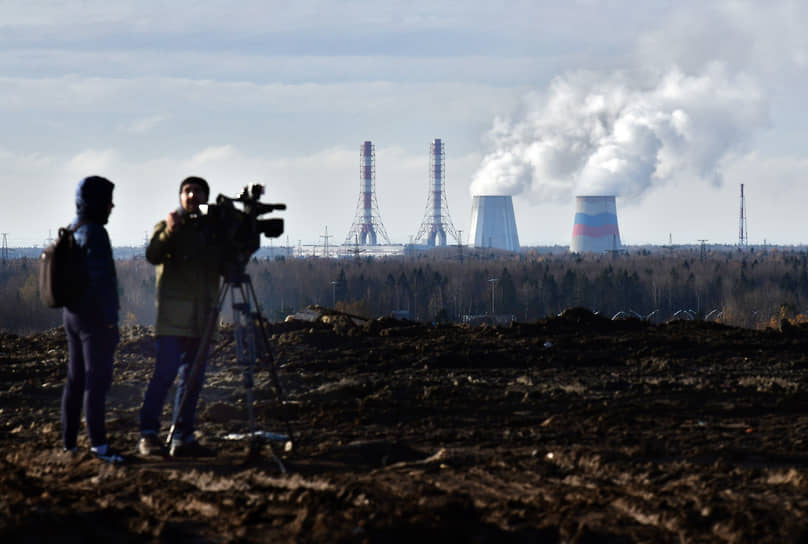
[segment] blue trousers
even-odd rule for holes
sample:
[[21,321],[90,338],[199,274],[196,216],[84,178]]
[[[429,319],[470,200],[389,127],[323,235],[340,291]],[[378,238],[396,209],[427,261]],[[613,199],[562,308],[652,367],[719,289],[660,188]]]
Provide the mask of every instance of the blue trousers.
[[[169,390],[178,374],[179,376],[173,409],[173,419],[179,421],[174,438],[185,441],[193,438],[194,430],[195,412],[204,379],[204,363],[200,378],[196,387],[189,387],[188,373],[200,344],[200,338],[173,336],[157,336],[156,341],[156,358],[154,371],[147,388],[140,414],[140,434],[159,433],[161,415]],[[189,396],[183,412],[179,413],[181,399],[187,388]]]
[[91,446],[99,446],[107,443],[105,423],[105,410],[106,396],[112,382],[114,351],[119,338],[117,328],[90,322],[65,308],[63,312],[63,323],[68,342],[68,369],[62,399],[62,412],[61,417],[63,446],[68,449],[76,447],[78,433],[81,421],[81,413],[83,406]]

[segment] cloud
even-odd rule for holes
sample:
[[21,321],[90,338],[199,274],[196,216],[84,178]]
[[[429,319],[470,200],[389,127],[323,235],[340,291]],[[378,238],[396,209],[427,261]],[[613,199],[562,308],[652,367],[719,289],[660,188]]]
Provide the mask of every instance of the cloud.
[[683,4],[670,12],[664,25],[647,30],[639,37],[635,51],[639,65],[647,66],[676,64],[689,72],[697,72],[720,59],[731,72],[742,71],[778,77],[793,75],[794,66],[803,66],[808,48],[808,38],[803,30],[808,16],[808,5],[798,0],[785,0],[766,4],[748,0],[719,2]]
[[638,199],[648,190],[677,176],[689,174],[711,183],[721,183],[721,159],[729,152],[740,149],[767,124],[767,103],[755,81],[742,74],[730,74],[721,63],[713,63],[700,74],[687,74],[675,67],[660,75],[641,78],[622,72],[607,75],[594,72],[576,72],[556,78],[545,95],[533,94],[526,98],[522,111],[510,119],[497,119],[489,133],[493,150],[485,156],[471,186],[472,194],[523,194],[535,200],[568,200],[573,194],[605,194]]
[[145,134],[153,131],[153,130],[167,119],[161,115],[150,115],[152,116],[143,117],[133,120],[127,125],[123,127],[123,131],[135,134]]
[[66,166],[69,177],[76,179],[80,179],[89,175],[103,175],[102,172],[108,171],[115,165],[121,162],[121,157],[117,151],[110,149],[104,150],[90,150],[84,151],[70,158]]
[[260,83],[252,81],[223,81],[169,77],[89,77],[70,75],[48,78],[22,78],[0,77],[0,111],[19,113],[33,109],[46,113],[62,112],[143,115],[154,121],[161,120],[153,113],[169,106],[174,115],[190,112],[210,112],[240,114],[261,112],[290,114],[303,113],[338,114],[342,113],[361,114],[399,111],[403,108],[421,108],[427,105],[431,114],[443,117],[448,113],[456,118],[476,110],[491,112],[497,109],[491,102],[512,97],[515,91],[486,84],[447,82],[430,83],[424,82],[395,83],[387,81],[366,81],[315,83]]
[[265,50],[243,51],[228,49],[205,50],[125,48],[116,49],[80,49],[51,47],[44,48],[21,47],[0,49],[0,73],[7,77],[40,79],[47,74],[51,77],[62,76],[97,77],[126,79],[149,78],[203,79],[221,81],[249,81],[257,83],[284,82],[288,84],[384,81],[389,82],[431,82],[471,83],[502,82],[522,84],[535,81],[538,76],[547,79],[569,57],[564,54],[543,52],[535,55],[522,54],[496,58],[486,54],[445,55],[439,49],[433,57],[401,55],[389,56],[372,49],[362,53],[338,55],[328,51],[300,55],[271,53]]
[[[262,48],[278,54],[282,48],[309,55],[318,51],[345,52],[419,50],[430,55],[474,48],[485,51],[522,49],[524,41],[546,45],[561,42],[562,49],[574,47],[574,43],[587,44],[602,26],[603,18],[611,16],[611,23],[605,39],[611,42],[617,40],[636,24],[646,25],[658,19],[667,8],[648,5],[631,6],[631,17],[614,17],[615,8],[603,2],[590,3],[583,9],[576,2],[562,3],[526,2],[510,3],[505,7],[487,2],[437,2],[426,0],[378,2],[356,0],[331,3],[314,0],[287,3],[246,0],[236,3],[220,0],[159,2],[152,0],[107,2],[92,0],[76,5],[70,2],[31,0],[27,2],[5,3],[0,8],[0,42],[11,41],[38,45],[60,43],[82,46],[132,43],[164,50],[175,48]],[[564,29],[577,29],[575,40],[571,39]]]

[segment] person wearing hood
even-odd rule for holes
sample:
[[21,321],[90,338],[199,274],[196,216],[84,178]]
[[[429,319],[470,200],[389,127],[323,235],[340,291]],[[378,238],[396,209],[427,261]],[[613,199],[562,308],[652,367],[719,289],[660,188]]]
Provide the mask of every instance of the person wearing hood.
[[[204,367],[200,380],[190,388],[187,380],[190,366],[197,353],[209,313],[215,307],[219,289],[220,249],[210,241],[200,206],[208,202],[209,186],[203,178],[192,176],[181,181],[179,192],[180,206],[156,225],[146,251],[146,259],[156,267],[156,284],[157,314],[155,324],[156,354],[154,371],[146,390],[140,413],[140,426],[141,436],[137,448],[141,455],[170,455],[174,457],[215,457],[215,451],[199,443],[194,435],[194,418],[204,374]],[[160,419],[169,389],[179,373],[179,378],[174,401],[174,420],[178,422],[168,452],[159,437]],[[186,387],[189,395],[181,414],[177,413]]]
[[109,236],[104,226],[107,222],[114,205],[112,199],[114,184],[101,176],[89,176],[79,183],[76,195],[76,218],[71,225],[77,245],[85,250],[88,282],[80,298],[63,309],[63,322],[68,342],[68,370],[62,398],[62,436],[64,451],[75,452],[83,407],[91,450],[96,457],[106,462],[119,463],[124,461],[123,457],[108,445],[105,424],[106,396],[112,382],[114,350],[119,340],[118,319],[119,306],[116,273]]

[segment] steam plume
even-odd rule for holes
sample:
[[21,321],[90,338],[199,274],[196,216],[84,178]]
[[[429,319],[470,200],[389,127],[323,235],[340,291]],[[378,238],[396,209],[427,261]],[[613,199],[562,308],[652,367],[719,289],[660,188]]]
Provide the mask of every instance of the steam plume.
[[556,78],[545,95],[533,94],[526,98],[522,114],[513,119],[496,119],[489,133],[493,151],[485,156],[472,181],[471,194],[525,195],[534,200],[567,200],[574,194],[613,195],[638,199],[649,189],[679,175],[690,175],[714,184],[722,182],[721,162],[731,151],[739,149],[766,121],[766,105],[758,86],[745,75],[730,76],[721,64],[715,63],[700,75],[688,75],[675,68],[650,82],[630,81],[624,73],[605,77],[589,72],[580,72]]

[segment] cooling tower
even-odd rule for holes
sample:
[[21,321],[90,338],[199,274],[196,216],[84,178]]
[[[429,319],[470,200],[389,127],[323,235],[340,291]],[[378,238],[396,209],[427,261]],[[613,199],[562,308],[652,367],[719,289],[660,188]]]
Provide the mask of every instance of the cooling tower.
[[570,251],[575,253],[612,251],[620,249],[621,245],[616,210],[615,196],[576,196],[576,210]]
[[497,248],[519,253],[520,249],[512,200],[511,196],[478,195],[473,197],[473,202],[469,244],[474,247],[485,248]]

